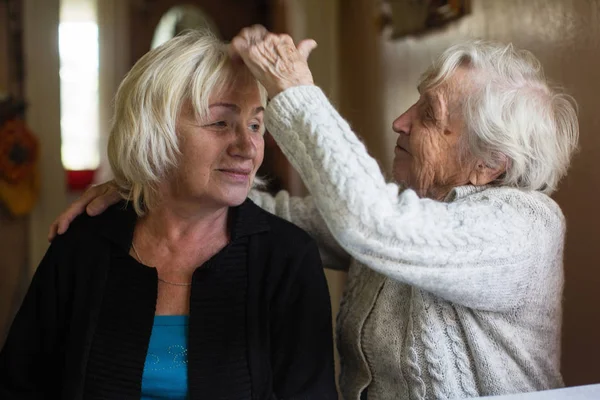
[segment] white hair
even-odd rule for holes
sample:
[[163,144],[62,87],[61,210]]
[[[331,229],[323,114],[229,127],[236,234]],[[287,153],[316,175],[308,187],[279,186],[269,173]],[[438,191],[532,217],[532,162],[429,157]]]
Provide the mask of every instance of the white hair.
[[506,170],[494,183],[500,185],[542,191],[549,194],[555,190],[560,180],[566,173],[573,153],[577,147],[579,131],[575,99],[556,88],[551,87],[544,75],[540,62],[528,51],[515,49],[511,44],[504,45],[482,41],[473,41],[453,46],[445,51],[423,76],[420,85],[424,90],[443,85],[460,68],[466,69],[468,91],[463,91],[463,98],[459,99],[466,129],[464,137],[465,149],[469,155],[483,161],[488,166],[494,168],[505,166]]
[[[228,56],[226,44],[207,31],[189,31],[168,41],[144,55],[133,67],[122,81],[115,97],[115,111],[108,144],[108,155],[118,189],[124,199],[131,200],[137,214],[142,215],[159,202],[158,186],[177,165],[181,154],[176,129],[177,118],[186,101],[191,104],[198,118],[203,119],[208,115],[210,97],[236,84],[241,74],[250,74],[244,67],[236,67]],[[261,96],[261,100],[264,106],[267,98],[265,89],[257,82]]]

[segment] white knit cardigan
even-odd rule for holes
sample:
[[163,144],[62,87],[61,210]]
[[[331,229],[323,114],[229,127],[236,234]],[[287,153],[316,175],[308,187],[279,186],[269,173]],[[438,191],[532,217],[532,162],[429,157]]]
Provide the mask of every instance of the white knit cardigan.
[[285,191],[274,197],[255,191],[250,196],[262,207],[303,227],[319,241],[325,266],[349,269],[348,282],[338,317],[337,342],[342,366],[340,385],[344,399],[357,400],[367,387],[369,400],[390,399],[450,399],[538,390],[559,387],[563,384],[559,369],[565,221],[559,207],[546,194],[503,187],[456,187],[444,202],[419,198],[414,191],[386,183],[375,160],[369,156],[364,146],[316,86],[289,88],[270,101],[265,118],[268,129],[303,179],[312,196],[291,199]]

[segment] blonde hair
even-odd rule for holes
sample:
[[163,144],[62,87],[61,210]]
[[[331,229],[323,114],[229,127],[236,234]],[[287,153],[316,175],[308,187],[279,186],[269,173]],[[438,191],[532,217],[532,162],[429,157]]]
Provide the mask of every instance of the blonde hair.
[[471,156],[484,161],[486,165],[495,168],[505,164],[507,170],[497,179],[496,184],[551,193],[555,190],[560,180],[567,172],[572,155],[577,148],[579,129],[575,100],[558,88],[551,87],[544,75],[541,64],[534,55],[527,51],[515,49],[511,44],[505,45],[483,41],[472,41],[453,46],[445,51],[423,76],[419,87],[425,90],[442,85],[461,67],[467,69],[469,90],[459,99],[463,119],[467,129],[464,136],[464,152]]
[[[119,192],[123,198],[131,201],[136,212],[140,216],[156,205],[160,199],[158,184],[167,177],[168,173],[177,167],[180,151],[176,128],[177,118],[184,103],[189,101],[198,117],[202,119],[207,117],[210,97],[235,85],[240,74],[240,68],[233,65],[227,52],[227,45],[208,31],[189,31],[168,41],[144,55],[133,67],[122,81],[115,97],[114,105],[115,111],[108,144],[108,156]],[[266,105],[266,92],[258,82],[262,103]]]

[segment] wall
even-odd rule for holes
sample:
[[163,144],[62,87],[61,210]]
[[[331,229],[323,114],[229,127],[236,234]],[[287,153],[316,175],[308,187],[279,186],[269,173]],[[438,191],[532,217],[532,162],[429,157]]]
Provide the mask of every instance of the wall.
[[31,274],[40,262],[48,247],[47,234],[49,225],[66,207],[65,176],[61,161],[60,114],[60,88],[58,42],[59,0],[25,0],[23,4],[24,10],[24,49],[26,76],[27,123],[40,140],[41,155],[39,165],[42,176],[39,200],[30,217],[29,267]]
[[[286,19],[289,31],[296,42],[306,38],[311,38],[317,41],[318,45],[309,58],[309,63],[315,83],[322,88],[331,101],[336,104],[340,103],[340,87],[339,64],[340,42],[340,25],[341,21],[339,0],[293,0],[286,3]],[[346,273],[341,271],[326,270],[325,274],[327,279],[331,300],[334,329],[341,298],[346,282]],[[298,182],[294,193],[298,195],[306,192],[297,174]],[[336,371],[339,371],[339,359],[336,352]]]
[[[41,173],[41,186],[37,205],[29,217],[16,219],[8,216],[4,209],[0,209],[0,344],[3,343],[5,331],[35,269],[48,247],[47,234],[49,225],[59,213],[66,207],[64,177],[60,156],[59,64],[58,53],[58,20],[59,0],[27,0],[22,2],[23,12],[23,47],[26,78],[25,97],[28,105],[26,118],[29,127],[39,139],[41,151],[39,165]],[[0,89],[9,85],[5,58],[0,58]],[[5,47],[5,24],[0,24],[0,50]]]
[[[28,218],[24,217],[18,218],[12,218],[0,204],[0,347],[3,343],[5,327],[12,317],[14,306],[20,295],[19,285],[21,274],[26,269],[27,251]],[[0,2],[0,95],[9,93],[13,86],[9,80],[9,64],[10,58],[8,54],[7,32],[5,28],[7,21],[6,4]]]
[[[600,213],[596,210],[600,193],[600,168],[595,164],[600,146],[600,101],[597,94],[600,63],[600,0],[473,0],[471,15],[444,28],[421,36],[392,41],[382,39],[377,35],[375,26],[357,22],[346,24],[349,34],[345,34],[341,49],[345,49],[340,64],[350,71],[342,72],[344,86],[359,86],[363,89],[348,89],[355,94],[342,111],[365,140],[372,154],[378,158],[385,171],[390,169],[396,136],[391,129],[391,121],[418,99],[416,83],[420,75],[434,57],[450,45],[467,37],[473,37],[511,42],[532,51],[544,64],[548,77],[564,86],[577,100],[580,106],[581,150],[574,160],[570,173],[555,196],[567,218],[568,231],[565,261],[566,276],[563,348],[563,369],[566,382],[571,385],[600,382],[600,290],[600,245]],[[352,3],[359,3],[363,15],[371,16],[376,8],[376,0],[349,0],[341,14],[357,14],[349,8]],[[386,123],[383,128],[377,124],[378,118]],[[365,88],[365,82],[369,82],[374,88]],[[360,113],[361,107],[368,112]],[[381,79],[371,75],[381,75]],[[375,94],[380,90],[383,95]]]
[[23,218],[15,219],[9,216],[3,208],[0,208],[0,348],[4,341],[5,330],[12,319],[16,304],[19,302],[23,292],[21,283],[24,277],[24,271],[26,271],[27,249],[28,218]]
[[377,27],[377,8],[378,0],[344,0],[340,5],[340,37],[344,39],[339,44],[339,58],[340,94],[339,111],[350,123],[354,130],[363,140],[371,155],[377,159],[384,172],[389,170],[388,166],[381,163],[386,161],[388,150],[383,134],[391,122],[384,118],[384,99],[381,95],[385,78],[381,72],[381,59],[382,45]]
[[[315,83],[323,89],[332,102],[339,103],[340,94],[338,70],[339,34],[339,5],[338,0],[331,0],[324,2],[320,0],[295,0],[287,3],[287,19],[290,33],[296,42],[307,38],[311,38],[317,41],[318,45],[309,58],[309,62]],[[339,303],[345,283],[346,274],[339,271],[326,270],[332,304],[334,318],[339,308]],[[295,194],[300,194],[306,189],[302,187],[297,190]]]
[[121,0],[103,0],[97,2],[97,17],[99,37],[99,121],[101,160],[99,169],[95,176],[95,183],[102,183],[113,178],[110,168],[106,151],[111,120],[113,112],[112,101],[121,81],[130,68],[129,29],[129,2]]

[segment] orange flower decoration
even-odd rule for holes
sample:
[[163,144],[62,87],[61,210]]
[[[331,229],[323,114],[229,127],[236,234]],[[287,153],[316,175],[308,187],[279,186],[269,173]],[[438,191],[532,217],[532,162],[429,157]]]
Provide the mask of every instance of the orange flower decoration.
[[0,131],[0,177],[10,183],[17,183],[28,177],[34,172],[33,170],[38,157],[38,142],[35,136],[29,130],[22,119],[13,119],[6,122]]

